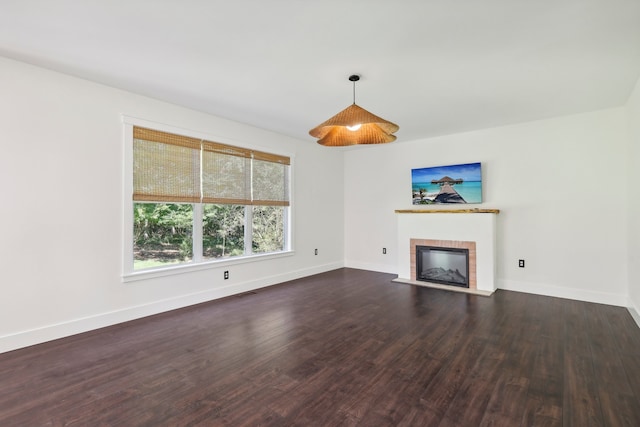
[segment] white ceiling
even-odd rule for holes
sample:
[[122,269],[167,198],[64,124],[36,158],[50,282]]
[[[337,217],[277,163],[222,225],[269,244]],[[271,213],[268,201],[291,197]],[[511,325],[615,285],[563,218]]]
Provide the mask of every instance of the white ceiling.
[[398,142],[623,105],[640,75],[640,0],[226,0],[0,0],[0,56],[16,59],[313,142],[307,131],[352,103],[352,84],[347,77],[355,72],[363,76],[356,87],[356,103],[375,114],[399,124]]

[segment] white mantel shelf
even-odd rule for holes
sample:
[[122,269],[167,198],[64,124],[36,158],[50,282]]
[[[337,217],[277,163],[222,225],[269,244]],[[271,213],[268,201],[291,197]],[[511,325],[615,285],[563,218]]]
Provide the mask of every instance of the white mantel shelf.
[[395,210],[395,213],[400,214],[460,214],[486,213],[495,214],[499,214],[501,210],[497,209],[483,209],[475,208],[473,209],[434,209],[430,210],[424,209],[403,209]]

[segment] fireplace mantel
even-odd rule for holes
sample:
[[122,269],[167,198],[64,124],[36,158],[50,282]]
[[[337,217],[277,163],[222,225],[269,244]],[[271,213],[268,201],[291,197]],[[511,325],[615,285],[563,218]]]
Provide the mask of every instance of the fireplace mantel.
[[395,210],[395,213],[400,214],[471,214],[480,213],[499,214],[501,210],[497,209],[484,209],[475,208],[471,209],[430,209],[432,210],[424,209],[403,209]]

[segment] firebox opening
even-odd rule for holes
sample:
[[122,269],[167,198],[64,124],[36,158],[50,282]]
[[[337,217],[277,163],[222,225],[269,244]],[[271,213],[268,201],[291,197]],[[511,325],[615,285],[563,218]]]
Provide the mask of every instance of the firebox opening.
[[461,248],[452,248],[425,246],[416,246],[416,280],[469,288],[469,250]]

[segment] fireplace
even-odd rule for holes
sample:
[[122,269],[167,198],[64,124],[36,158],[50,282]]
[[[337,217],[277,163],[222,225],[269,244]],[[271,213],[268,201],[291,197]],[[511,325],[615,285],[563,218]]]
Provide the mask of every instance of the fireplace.
[[[498,210],[424,210],[396,211],[398,220],[398,278],[393,281],[417,285],[440,288],[483,295],[491,295],[496,289],[495,275],[496,267],[496,219]],[[416,246],[468,249],[468,287],[443,284],[418,280],[416,273]]]
[[[477,280],[476,276],[477,272],[476,259],[476,243],[469,241],[451,241],[447,240],[415,239],[410,239],[410,266],[411,280],[415,282],[430,283],[435,283],[460,288],[477,289]],[[422,262],[423,256],[418,257],[419,248],[433,248],[439,251],[449,252],[444,255],[445,256],[456,252],[463,253],[465,257],[464,268],[466,272],[462,274],[466,277],[465,283],[461,285],[460,283],[444,283],[435,280],[423,278],[419,278],[419,273],[422,268],[418,266],[418,262]],[[452,266],[439,265],[434,268],[442,267],[445,271]],[[454,273],[456,268],[462,273],[462,269],[459,264],[452,269]],[[444,258],[442,253],[436,252],[437,258]],[[434,266],[428,267],[433,268]]]
[[459,248],[428,246],[416,245],[416,280],[454,286],[469,288],[469,250],[465,248]]

